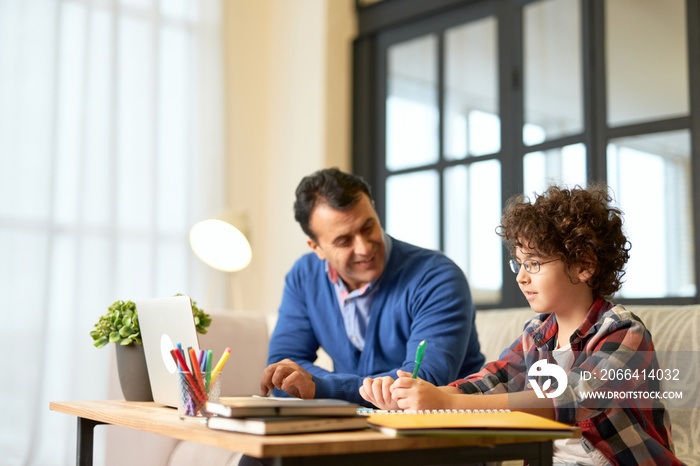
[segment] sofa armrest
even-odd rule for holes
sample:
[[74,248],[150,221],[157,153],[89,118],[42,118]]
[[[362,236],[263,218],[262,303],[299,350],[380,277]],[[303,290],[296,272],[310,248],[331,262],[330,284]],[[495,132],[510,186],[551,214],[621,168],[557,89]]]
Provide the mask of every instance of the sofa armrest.
[[475,320],[481,351],[485,358],[486,363],[497,360],[503,350],[508,347],[522,334],[524,323],[529,319],[534,316],[534,312],[529,308],[513,308],[511,309],[504,309],[482,310],[477,311]]

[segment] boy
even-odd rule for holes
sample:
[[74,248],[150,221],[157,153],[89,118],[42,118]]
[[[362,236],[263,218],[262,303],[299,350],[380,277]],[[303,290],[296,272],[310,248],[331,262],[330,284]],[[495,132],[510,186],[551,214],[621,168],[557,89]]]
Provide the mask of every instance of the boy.
[[[382,409],[424,410],[433,409],[507,409],[525,411],[581,427],[583,438],[554,441],[554,463],[577,464],[681,464],[673,453],[669,415],[661,401],[638,396],[644,392],[659,391],[658,381],[632,377],[613,380],[605,376],[621,370],[631,374],[658,368],[651,336],[637,316],[605,300],[620,288],[623,268],[629,257],[629,244],[622,230],[621,212],[607,204],[612,200],[604,189],[565,189],[551,187],[531,203],[524,197],[512,198],[504,212],[498,234],[503,237],[513,256],[510,265],[522,292],[537,315],[525,324],[523,334],[494,362],[488,363],[477,373],[440,388],[419,379],[412,379],[410,373],[398,370],[398,378],[365,379],[359,393],[367,400]],[[549,363],[562,374],[554,385],[549,377],[535,377],[535,372]],[[601,393],[626,392],[628,399],[593,398],[584,396],[596,391]]]

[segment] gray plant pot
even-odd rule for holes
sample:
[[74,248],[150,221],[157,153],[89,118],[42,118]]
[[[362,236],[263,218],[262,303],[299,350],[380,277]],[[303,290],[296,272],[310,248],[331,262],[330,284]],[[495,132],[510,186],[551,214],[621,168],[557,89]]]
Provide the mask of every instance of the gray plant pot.
[[119,378],[122,391],[125,400],[130,401],[153,401],[150,383],[146,363],[143,345],[133,343],[129,345],[124,345],[116,344],[116,353]]

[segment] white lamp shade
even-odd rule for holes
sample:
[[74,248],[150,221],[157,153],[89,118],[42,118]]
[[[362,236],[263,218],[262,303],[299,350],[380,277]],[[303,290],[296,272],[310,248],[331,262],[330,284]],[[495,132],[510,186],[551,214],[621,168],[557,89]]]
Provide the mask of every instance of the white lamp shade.
[[190,232],[190,243],[193,250],[198,257],[208,265],[219,270],[230,272],[238,271],[246,267],[252,260],[252,251],[250,245],[244,234],[231,224],[219,219],[210,219],[195,223]]

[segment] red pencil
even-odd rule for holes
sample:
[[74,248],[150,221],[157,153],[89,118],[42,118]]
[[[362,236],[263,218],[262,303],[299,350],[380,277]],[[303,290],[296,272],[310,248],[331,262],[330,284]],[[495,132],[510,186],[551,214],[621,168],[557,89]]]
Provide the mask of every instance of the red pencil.
[[188,349],[190,357],[192,367],[192,371],[198,384],[201,391],[204,395],[203,399],[205,402],[208,398],[206,392],[202,375],[199,362],[196,355],[194,348],[189,347]]
[[203,393],[199,388],[198,384],[195,380],[193,376],[188,369],[187,363],[179,350],[174,349],[171,350],[171,354],[176,361],[179,362],[181,370],[185,376],[187,381],[191,388],[192,392],[193,398],[196,398],[196,402],[202,405],[206,402],[206,398]]

